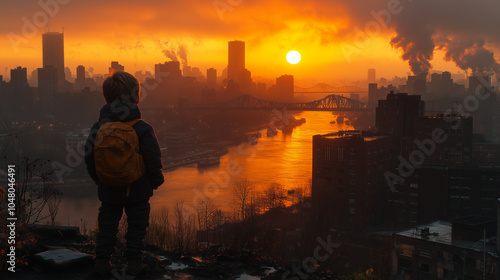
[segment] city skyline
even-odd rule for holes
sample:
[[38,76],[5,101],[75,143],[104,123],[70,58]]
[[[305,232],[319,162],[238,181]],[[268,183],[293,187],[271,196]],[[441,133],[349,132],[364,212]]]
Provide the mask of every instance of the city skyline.
[[[137,275],[134,264],[142,260],[142,249],[146,250],[142,272],[151,267],[149,278],[300,279],[498,279],[500,272],[500,33],[499,0],[432,0],[276,0],[148,1],[88,0],[0,0],[0,15],[5,23],[0,26],[0,153],[5,165],[0,167],[0,210],[9,223],[0,224],[0,231],[9,242],[0,242],[0,279],[14,271],[23,279],[53,279],[55,270],[61,279],[94,279],[91,273]],[[41,255],[60,256],[60,249],[82,256],[81,263],[60,262],[61,270]],[[116,238],[121,244],[113,254]],[[126,216],[118,216],[124,205]],[[114,168],[132,162],[120,170]]]
[[[20,66],[27,67],[29,71],[41,67],[41,35],[47,31],[65,32],[65,63],[71,70],[80,65],[93,68],[95,73],[106,73],[110,61],[118,61],[132,72],[151,69],[157,64],[170,60],[166,54],[173,50],[183,50],[187,62],[203,71],[215,67],[221,74],[226,65],[227,41],[237,40],[246,41],[247,68],[257,75],[272,79],[283,74],[291,74],[299,79],[315,79],[319,81],[330,82],[346,79],[361,79],[366,77],[366,69],[376,67],[378,77],[404,76],[414,68],[424,67],[427,62],[434,70],[457,73],[463,69],[497,69],[494,53],[498,48],[499,37],[492,31],[496,18],[486,15],[479,5],[465,4],[460,8],[443,5],[432,5],[428,0],[410,4],[414,22],[427,21],[431,27],[416,29],[415,36],[422,35],[425,39],[419,40],[404,33],[404,28],[412,25],[405,20],[409,13],[408,3],[396,1],[373,1],[368,4],[355,1],[349,4],[338,1],[312,1],[307,4],[285,1],[278,3],[248,2],[241,1],[229,3],[218,1],[205,3],[185,2],[157,2],[123,5],[118,9],[111,9],[117,5],[113,0],[98,4],[100,8],[90,13],[80,12],[92,9],[93,3],[76,1],[41,1],[41,3],[3,2],[2,17],[10,23],[0,28],[2,46],[0,58],[8,69]],[[291,65],[285,60],[289,50],[299,50],[303,58],[299,64]],[[136,16],[121,27],[120,16],[132,12]],[[465,22],[455,25],[456,21],[448,16],[454,13]],[[266,17],[260,10],[272,11],[273,17]],[[486,61],[470,62],[476,59],[490,59]],[[458,49],[459,57],[451,52]],[[367,41],[358,41],[365,36]],[[415,47],[408,49],[412,42]],[[499,5],[492,1],[489,5]],[[485,20],[477,20],[479,15]]]

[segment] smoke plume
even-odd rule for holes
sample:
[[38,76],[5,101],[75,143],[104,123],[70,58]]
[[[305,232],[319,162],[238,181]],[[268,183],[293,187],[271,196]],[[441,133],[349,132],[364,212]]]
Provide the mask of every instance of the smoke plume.
[[417,2],[405,3],[402,13],[394,16],[391,25],[397,34],[391,40],[392,47],[403,51],[402,59],[408,61],[411,71],[416,75],[429,72],[432,67],[431,62],[435,49],[443,50],[445,54],[444,60],[452,61],[461,69],[476,74],[480,74],[489,71],[500,73],[500,65],[495,59],[494,52],[486,47],[485,38],[495,41],[500,39],[495,32],[496,26],[493,22],[498,21],[497,17],[492,17],[492,10],[493,6],[500,7],[499,1],[487,1],[492,7],[489,8],[485,5],[481,5],[477,2],[458,0],[454,1],[448,0],[436,1],[422,0]]
[[473,40],[466,40],[464,41],[455,39],[451,40],[447,38],[439,38],[437,41],[437,47],[445,51],[445,61],[453,61],[461,70],[468,71],[475,75],[481,74],[492,71],[499,74],[500,68],[500,64],[495,60],[493,52],[485,48],[485,42],[483,39]]
[[428,28],[423,28],[416,30],[406,31],[404,26],[397,26],[396,30],[398,34],[391,40],[391,44],[393,47],[402,49],[403,51],[402,60],[408,61],[411,71],[416,75],[423,74],[427,74],[432,67],[429,60],[432,60],[435,44],[432,38],[433,31]]
[[187,66],[188,65],[187,54],[187,49],[185,45],[183,44],[179,44],[177,54],[180,58],[183,66]]

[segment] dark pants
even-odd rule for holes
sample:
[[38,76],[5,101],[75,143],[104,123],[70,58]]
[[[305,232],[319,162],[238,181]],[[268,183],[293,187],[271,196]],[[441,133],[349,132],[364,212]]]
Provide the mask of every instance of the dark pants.
[[143,243],[146,233],[146,229],[149,225],[149,220],[150,208],[149,199],[143,201],[122,205],[117,205],[101,202],[101,207],[99,208],[98,221],[99,230],[96,245],[96,258],[109,258],[114,253],[117,240],[118,227],[124,209],[127,216],[128,229],[125,236],[126,242],[126,250],[124,256],[128,259],[136,259],[142,257]]

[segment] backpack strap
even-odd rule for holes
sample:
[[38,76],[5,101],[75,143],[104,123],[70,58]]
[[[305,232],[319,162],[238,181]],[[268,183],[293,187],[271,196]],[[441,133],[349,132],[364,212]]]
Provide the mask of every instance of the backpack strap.
[[139,118],[137,119],[125,122],[122,122],[125,124],[131,126],[135,125],[135,124],[142,119]]

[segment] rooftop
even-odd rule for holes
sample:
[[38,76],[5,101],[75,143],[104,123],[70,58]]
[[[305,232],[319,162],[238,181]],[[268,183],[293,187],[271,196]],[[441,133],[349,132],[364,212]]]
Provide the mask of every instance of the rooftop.
[[[403,237],[435,243],[438,243],[450,246],[481,252],[483,251],[483,240],[471,241],[463,240],[455,238],[452,238],[452,223],[447,221],[440,220],[429,224],[415,228],[403,231],[396,233],[396,236]],[[495,246],[488,242],[489,238],[486,241],[486,253],[487,253],[494,257],[499,257]],[[424,233],[426,232],[425,228],[428,228],[428,233]]]
[[359,137],[364,139],[364,141],[372,141],[388,137],[388,136],[383,135],[379,136],[374,136],[372,135],[368,136],[364,136],[363,137],[362,132],[355,130],[349,130],[345,131],[341,131],[333,133],[321,135],[322,138],[336,139],[345,138],[355,137]]

